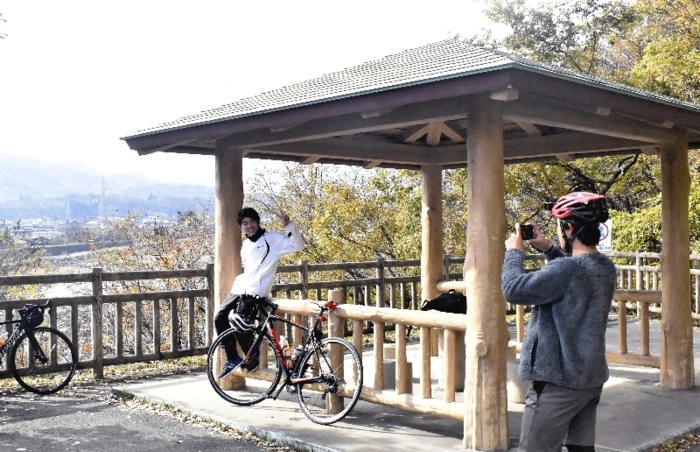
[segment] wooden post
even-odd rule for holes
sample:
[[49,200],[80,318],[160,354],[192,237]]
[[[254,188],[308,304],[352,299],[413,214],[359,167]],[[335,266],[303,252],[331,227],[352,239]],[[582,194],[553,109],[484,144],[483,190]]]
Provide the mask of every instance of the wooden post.
[[662,208],[662,250],[661,254],[662,282],[662,337],[660,385],[664,388],[687,389],[695,386],[694,370],[689,252],[689,203],[690,179],[688,165],[688,155],[687,134],[681,131],[678,142],[661,147]]
[[[442,182],[442,165],[421,165],[421,172],[422,207],[421,218],[422,223],[421,278],[421,300],[430,300],[438,296],[437,283],[442,279],[443,235]],[[431,356],[438,356],[438,330],[432,330],[430,336]]]
[[92,320],[91,320],[93,356],[94,361],[93,370],[93,375],[95,379],[103,379],[103,359],[104,355],[103,344],[103,303],[102,272],[102,268],[92,268],[92,288],[94,300],[92,307]]
[[[237,223],[237,214],[241,210],[243,203],[242,152],[237,150],[227,150],[217,145],[215,161],[215,273],[214,280],[215,288],[214,292],[215,296],[214,307],[216,311],[230,291],[234,278],[243,271],[240,256],[240,250],[242,242],[241,230]],[[245,378],[235,375],[222,382],[222,389],[230,389],[239,388],[245,385]],[[218,368],[222,367],[225,360],[224,354],[220,352],[217,359]]]
[[377,262],[376,277],[379,282],[375,287],[376,293],[376,307],[385,307],[385,263],[383,257],[378,257]]
[[378,322],[374,322],[374,362],[375,366],[374,383],[374,389],[384,389],[384,350],[385,324],[380,321]]
[[470,97],[467,113],[468,117],[467,155],[468,215],[467,248],[464,270],[464,279],[469,307],[467,314],[466,341],[466,367],[469,371],[466,378],[464,397],[466,409],[464,421],[464,448],[483,451],[508,450],[508,440],[506,378],[506,356],[508,337],[505,319],[506,304],[501,291],[501,272],[505,247],[506,229],[504,191],[504,160],[501,104],[491,100],[487,94]]
[[421,367],[420,365],[421,372],[420,379],[420,397],[425,398],[431,398],[432,392],[431,382],[430,353],[430,345],[429,334],[430,328],[421,326],[420,329],[420,342],[419,346]]
[[402,324],[396,324],[396,353],[395,357],[396,369],[396,393],[399,394],[412,393],[412,379],[409,379],[407,356],[406,349],[406,325]]
[[215,331],[214,326],[214,316],[215,312],[214,310],[216,293],[214,267],[213,263],[206,266],[207,272],[206,281],[207,279],[207,288],[209,292],[209,295],[206,301],[206,345],[208,346],[212,344],[214,340],[214,335]]
[[626,300],[618,300],[617,304],[618,308],[618,350],[620,354],[624,354],[628,353],[627,338],[627,321],[626,304]]
[[[332,348],[329,358],[332,368],[337,370],[335,374],[338,379],[343,379],[345,370],[344,367],[344,354],[342,349],[336,346]],[[329,336],[338,337],[342,337],[344,320],[336,316],[333,311],[330,311],[328,317],[328,326]],[[344,399],[337,395],[329,394],[326,400],[327,406],[328,413],[339,413],[344,407]],[[330,301],[341,304],[343,295],[342,291],[338,290],[329,290],[328,297]],[[358,371],[354,369],[350,371]]]

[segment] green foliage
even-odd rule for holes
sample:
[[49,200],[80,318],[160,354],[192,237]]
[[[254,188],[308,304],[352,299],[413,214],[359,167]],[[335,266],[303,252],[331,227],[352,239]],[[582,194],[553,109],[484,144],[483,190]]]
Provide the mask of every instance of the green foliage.
[[685,100],[695,102],[700,102],[700,19],[700,0],[638,0],[635,5],[635,9],[644,20],[640,24],[640,28],[636,38],[639,46],[644,48],[643,55],[636,63],[631,73],[630,82],[642,88]]
[[[650,206],[638,210],[634,213],[627,213],[616,211],[610,212],[613,223],[613,247],[616,251],[629,252],[640,250],[651,252],[660,252],[662,243],[661,228],[661,196],[656,196]],[[691,253],[700,253],[700,185],[694,181],[691,186],[689,201],[689,232]]]
[[623,1],[573,0],[545,1],[533,6],[524,0],[487,0],[486,16],[496,23],[509,26],[513,32],[499,43],[510,51],[532,59],[593,75],[610,72],[606,67],[612,66],[607,57],[616,37],[627,33],[636,20],[635,12]]

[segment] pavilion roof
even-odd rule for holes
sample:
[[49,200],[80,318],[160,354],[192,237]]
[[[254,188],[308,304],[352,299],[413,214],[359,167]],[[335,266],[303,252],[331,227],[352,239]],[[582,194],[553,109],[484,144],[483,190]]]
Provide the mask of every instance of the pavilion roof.
[[473,45],[462,40],[454,38],[411,49],[314,78],[225,104],[221,106],[140,130],[123,138],[128,139],[156,133],[240,118],[363,95],[499,70],[515,68],[572,81],[579,83],[700,112],[700,105],[686,102],[588,75],[537,62],[499,51]]

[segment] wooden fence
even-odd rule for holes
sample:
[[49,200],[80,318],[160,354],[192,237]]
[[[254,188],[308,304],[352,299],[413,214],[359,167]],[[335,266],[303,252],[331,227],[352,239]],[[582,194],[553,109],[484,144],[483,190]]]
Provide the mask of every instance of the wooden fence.
[[[33,276],[0,277],[0,286],[48,286],[58,284],[82,284],[84,294],[68,297],[52,298],[54,307],[48,319],[51,326],[66,332],[79,349],[79,369],[92,369],[97,377],[102,377],[104,366],[204,354],[213,338],[213,270],[212,266],[200,270],[133,272],[104,272],[97,267],[91,273]],[[346,303],[354,306],[417,311],[420,307],[420,260],[390,261],[379,259],[373,262],[283,265],[278,267],[278,282],[273,288],[273,296],[280,299],[328,299],[328,290],[341,290]],[[659,311],[661,279],[658,253],[612,253],[611,257],[617,261],[618,279],[615,308],[624,303],[627,311],[636,311],[641,327],[641,353],[634,355],[627,352],[627,316],[620,316],[618,324],[618,353],[623,361],[635,364],[658,366],[659,357],[649,356],[649,313]],[[407,325],[423,328],[435,328],[418,321],[428,314],[420,311],[411,314],[411,324],[380,311],[387,320],[379,323],[371,317],[360,320],[357,316],[348,321],[348,333],[359,334],[354,328],[374,332],[376,342],[378,331],[397,327],[397,338],[401,336],[399,329]],[[461,269],[464,258],[444,256],[444,279],[439,288],[463,287]],[[697,319],[699,310],[698,296],[700,281],[699,256],[692,255],[693,300],[688,301]],[[25,304],[42,302],[46,298],[34,300],[14,300],[0,303],[0,318],[9,319],[14,311]],[[521,342],[524,333],[526,308],[517,309],[515,343]],[[529,256],[534,268],[542,263],[541,256]],[[0,371],[0,379],[10,375],[4,366]],[[149,288],[148,281],[155,283]]]
[[[213,339],[213,267],[197,270],[133,272],[104,272],[98,267],[90,273],[30,276],[0,277],[0,286],[40,286],[62,284],[76,285],[78,292],[85,291],[81,286],[89,285],[91,294],[66,297],[51,297],[52,307],[48,319],[49,326],[65,332],[77,348],[79,360],[77,369],[92,369],[96,378],[102,378],[104,366],[149,361],[202,354],[206,352]],[[167,281],[178,280],[194,281],[195,289],[148,291],[138,292],[136,288],[145,286],[144,281],[157,281],[160,287],[168,287]],[[5,319],[13,318],[13,311],[29,303],[42,304],[46,298],[8,301],[0,303],[0,315]],[[124,287],[124,282],[136,282],[128,289],[131,293],[109,293],[114,290],[112,282]],[[0,371],[0,378],[9,378],[11,374],[5,365]],[[8,333],[12,325],[7,325]]]

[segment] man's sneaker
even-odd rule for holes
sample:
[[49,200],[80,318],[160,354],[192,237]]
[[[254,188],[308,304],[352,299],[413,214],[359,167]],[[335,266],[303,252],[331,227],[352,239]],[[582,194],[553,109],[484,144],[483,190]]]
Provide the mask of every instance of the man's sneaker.
[[237,356],[233,359],[227,359],[223,368],[221,372],[218,376],[218,378],[223,378],[227,376],[234,370],[242,364],[243,359]]

